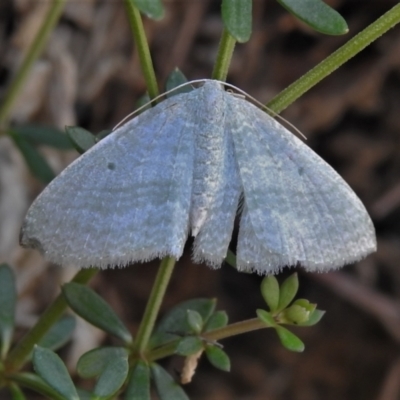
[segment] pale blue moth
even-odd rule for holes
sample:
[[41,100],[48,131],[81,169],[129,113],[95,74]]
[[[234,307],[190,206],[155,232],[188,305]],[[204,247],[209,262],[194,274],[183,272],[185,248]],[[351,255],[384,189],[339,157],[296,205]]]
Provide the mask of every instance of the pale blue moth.
[[73,264],[80,267],[96,266],[102,268],[125,265],[168,255],[180,259],[189,233],[194,236],[193,258],[197,262],[203,261],[214,268],[220,266],[227,254],[236,215],[240,210],[240,220],[237,250],[238,269],[267,274],[279,271],[282,267],[300,265],[310,271],[326,271],[358,260],[376,250],[376,238],[373,224],[364,206],[354,192],[332,168],[300,140],[267,114],[246,100],[225,91],[218,81],[207,80],[201,87],[188,93],[177,94],[143,113],[116,130],[76,160],[49,184],[29,209],[21,231],[21,245],[39,249],[49,261],[62,265]]

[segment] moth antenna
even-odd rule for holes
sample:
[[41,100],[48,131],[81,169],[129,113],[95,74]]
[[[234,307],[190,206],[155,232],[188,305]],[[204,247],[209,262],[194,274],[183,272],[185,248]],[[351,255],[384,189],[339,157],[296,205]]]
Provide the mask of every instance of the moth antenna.
[[114,127],[112,130],[113,131],[117,129],[119,127],[126,121],[145,108],[149,105],[163,97],[179,89],[188,85],[190,85],[193,83],[199,83],[207,81],[209,79],[197,79],[199,80],[194,80],[186,82],[171,89],[157,96],[153,99],[143,105],[126,116],[116,125]]
[[222,84],[228,87],[237,91],[246,97],[250,99],[262,109],[265,109],[275,117],[279,119],[289,126],[296,132],[305,140],[307,140],[307,138],[300,130],[287,120],[271,109],[265,105],[260,102],[256,99],[244,91],[237,87],[231,84],[224,82],[220,81]]

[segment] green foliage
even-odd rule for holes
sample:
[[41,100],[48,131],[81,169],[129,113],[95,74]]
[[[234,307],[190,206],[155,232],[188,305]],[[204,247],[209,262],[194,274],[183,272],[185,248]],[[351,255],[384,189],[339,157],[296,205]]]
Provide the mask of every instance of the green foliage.
[[159,20],[163,18],[164,14],[164,8],[162,3],[161,0],[130,0],[143,14],[150,18],[155,20]]
[[57,350],[63,346],[70,340],[76,325],[76,319],[72,316],[66,315],[63,317],[53,325],[43,338],[39,341],[38,345],[42,347],[48,348],[53,350]]
[[50,126],[34,125],[28,125],[15,126],[11,128],[12,134],[24,140],[29,143],[33,146],[38,146],[43,145],[51,147],[56,149],[63,150],[69,150],[73,148],[71,143],[65,133],[56,128]]
[[68,137],[71,143],[76,150],[81,154],[82,154],[88,150],[98,142],[97,138],[90,132],[83,128],[76,126],[66,126],[65,129]]
[[217,311],[211,315],[207,321],[205,325],[204,330],[206,332],[210,331],[224,327],[228,324],[228,320],[229,320],[227,313],[224,311]]
[[234,39],[240,43],[247,42],[250,38],[252,31],[252,0],[222,0],[221,12],[224,25],[227,30]]
[[53,389],[67,400],[79,400],[78,394],[66,367],[58,355],[51,350],[36,346],[33,355],[33,362],[34,368],[38,375]]
[[207,358],[211,364],[215,367],[224,371],[229,372],[231,367],[229,356],[219,347],[217,346],[213,346],[209,345],[211,346],[207,346],[205,351]]
[[170,310],[160,322],[157,327],[150,341],[150,349],[172,341],[177,338],[184,335],[193,333],[193,330],[188,322],[187,310],[196,311],[201,317],[204,322],[211,316],[215,309],[216,301],[208,299],[193,299],[179,304]]
[[276,328],[275,328],[282,345],[287,349],[291,351],[298,352],[303,352],[305,347],[302,341],[294,334],[287,329],[281,326],[276,326]]
[[315,30],[328,35],[342,35],[348,32],[348,27],[346,22],[340,14],[321,0],[278,0],[278,2],[299,19]]
[[10,131],[10,136],[23,157],[31,173],[38,179],[44,183],[48,183],[56,176],[46,160],[39,152],[36,148],[25,139],[12,131]]
[[264,278],[261,285],[261,290],[263,297],[270,309],[270,312],[258,308],[257,315],[267,328],[275,328],[282,345],[289,350],[299,352],[304,351],[304,344],[298,337],[287,329],[281,326],[281,324],[304,326],[310,326],[316,324],[324,316],[324,311],[316,310],[316,304],[311,303],[305,299],[298,299],[291,304],[298,290],[299,283],[296,272],[285,280],[280,287],[276,278],[272,276]]
[[121,321],[106,301],[104,300],[91,289],[81,284],[72,282],[65,284],[62,288],[63,294],[69,306],[81,317],[95,326],[109,333],[118,337],[128,344],[132,341],[132,337],[129,331]]
[[183,356],[189,356],[197,353],[203,349],[203,342],[199,337],[195,336],[186,336],[180,340],[176,348],[176,353]]
[[[188,81],[184,74],[177,68],[168,76],[166,83],[166,90],[167,92],[175,88],[188,82]],[[178,94],[183,93],[187,93],[193,90],[192,86],[188,84],[180,88],[175,90],[167,95],[167,97],[171,97]]]
[[16,291],[15,278],[10,266],[6,264],[0,264],[0,342],[1,346],[0,351],[0,358],[3,359],[6,355],[11,344],[14,328],[14,324],[16,301]]
[[189,400],[189,399],[183,390],[181,386],[177,383],[175,381],[166,370],[159,365],[154,362],[151,366],[151,370],[153,379],[156,386],[157,393],[160,399],[161,400]]
[[263,279],[261,286],[261,292],[264,299],[271,311],[275,311],[278,309],[280,297],[280,293],[279,284],[275,276],[271,275]]
[[150,368],[143,360],[139,360],[133,369],[133,372],[131,376],[125,393],[124,400],[151,400],[150,389],[150,377],[151,375]]

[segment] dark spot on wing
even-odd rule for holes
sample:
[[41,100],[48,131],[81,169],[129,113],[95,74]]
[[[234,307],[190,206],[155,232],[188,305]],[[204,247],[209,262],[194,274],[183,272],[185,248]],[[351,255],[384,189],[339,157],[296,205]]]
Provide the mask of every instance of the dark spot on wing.
[[107,168],[110,170],[115,170],[116,166],[115,163],[110,162],[107,164]]

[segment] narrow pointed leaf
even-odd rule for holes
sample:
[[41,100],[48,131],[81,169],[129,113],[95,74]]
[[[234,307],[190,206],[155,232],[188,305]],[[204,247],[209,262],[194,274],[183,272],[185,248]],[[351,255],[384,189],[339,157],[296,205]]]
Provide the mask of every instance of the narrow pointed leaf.
[[188,324],[193,332],[197,334],[199,334],[202,330],[204,324],[202,316],[197,311],[193,310],[187,310],[187,320]]
[[115,358],[111,360],[107,363],[106,367],[99,377],[94,390],[94,394],[101,397],[108,397],[114,394],[121,388],[125,381],[129,372],[128,357],[121,357],[119,358]]
[[164,14],[164,8],[162,3],[161,0],[131,0],[138,9],[145,15],[150,18],[155,20],[159,20],[163,18]]
[[214,311],[216,306],[216,299],[193,299],[179,304],[171,309],[164,317],[158,325],[150,341],[150,349],[173,340],[180,336],[191,333],[192,331],[187,321],[187,310],[197,311],[201,316],[204,321],[210,317]]
[[155,363],[151,365],[152,376],[156,386],[156,390],[160,400],[189,400],[186,394],[182,388],[171,376],[166,370],[159,365]]
[[252,30],[252,0],[222,0],[222,17],[225,27],[234,39],[241,43],[248,41],[250,38]]
[[309,318],[306,322],[300,323],[297,325],[302,326],[312,326],[318,323],[321,319],[325,313],[325,311],[317,309],[313,311]]
[[199,337],[193,336],[189,336],[180,340],[175,352],[180,355],[185,356],[189,356],[199,352],[204,347],[203,342]]
[[227,254],[227,255],[225,259],[225,262],[229,265],[235,268],[236,269],[237,267],[236,256],[229,248]]
[[67,400],[79,400],[77,392],[65,365],[57,354],[51,350],[36,346],[33,355],[33,364],[36,372],[46,383]]
[[70,282],[63,286],[62,291],[69,306],[81,317],[95,326],[107,332],[120,338],[127,343],[132,342],[132,336],[128,330],[106,301],[91,289],[81,284]]
[[118,359],[128,359],[129,354],[126,348],[120,347],[99,347],[88,352],[82,355],[79,360],[77,366],[77,371],[80,376],[87,379],[99,376],[106,369],[109,362]]
[[9,385],[9,389],[11,394],[12,400],[26,400],[26,398],[24,394],[18,385],[14,383],[12,383]]
[[44,183],[49,183],[55,176],[54,172],[49,165],[46,160],[38,151],[38,150],[24,139],[14,134],[10,134],[15,144],[21,153],[31,173],[38,179]]
[[97,143],[96,137],[90,132],[83,128],[76,126],[66,126],[65,128],[67,135],[73,146],[77,151],[81,154],[85,152]]
[[291,275],[281,284],[280,290],[278,310],[282,310],[288,306],[292,301],[296,295],[297,293],[299,284],[298,279],[297,273],[295,273]]
[[330,35],[341,35],[348,32],[348,27],[346,22],[340,14],[321,0],[278,0],[278,2],[290,12],[313,29],[322,33]]
[[228,324],[228,320],[229,320],[227,313],[224,311],[218,311],[213,314],[210,317],[207,321],[204,330],[206,332],[224,327]]
[[272,312],[276,311],[278,309],[280,292],[279,284],[275,276],[271,275],[266,277],[262,280],[261,287],[261,292],[264,299],[268,306]]
[[217,368],[222,370],[228,372],[230,371],[231,365],[229,357],[222,349],[216,346],[207,346],[206,350],[205,351],[207,358],[211,364]]
[[258,309],[256,312],[259,319],[268,327],[276,327],[277,325],[277,324],[272,315],[268,312],[266,310]]
[[66,134],[60,130],[54,127],[37,125],[22,125],[20,126],[16,126],[11,129],[15,134],[29,143],[35,146],[40,145],[44,145],[52,147],[57,149],[64,150],[68,150],[73,149],[71,142],[68,138]]
[[303,352],[305,347],[303,342],[294,334],[287,329],[281,326],[278,326],[275,328],[282,345],[287,349],[291,351],[298,352]]
[[140,360],[136,365],[133,372],[127,387],[125,394],[124,400],[151,400],[150,389],[150,369],[148,365],[144,362]]
[[57,350],[64,345],[70,340],[76,325],[76,319],[72,316],[66,315],[53,325],[43,338],[42,338],[38,344],[42,347],[49,348],[53,350]]
[[43,396],[47,399],[48,398],[54,400],[65,400],[65,397],[56,391],[44,381],[41,377],[33,373],[23,372],[21,373],[13,374],[12,378],[14,382],[23,387],[31,390]]
[[0,267],[0,343],[1,345],[0,358],[4,358],[11,344],[14,329],[14,325],[16,298],[17,296],[16,291],[15,278],[11,267],[6,264],[1,264]]
[[[168,91],[188,82],[188,81],[184,74],[177,68],[168,76],[166,84],[166,91]],[[187,93],[193,90],[193,86],[189,84],[186,85],[176,90],[175,90],[167,95],[168,98],[181,93]]]

